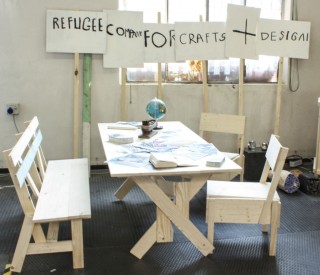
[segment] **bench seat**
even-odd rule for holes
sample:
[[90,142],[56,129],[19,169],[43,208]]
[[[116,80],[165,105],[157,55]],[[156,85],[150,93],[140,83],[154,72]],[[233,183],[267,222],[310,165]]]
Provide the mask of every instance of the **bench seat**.
[[90,196],[88,180],[88,160],[84,158],[82,159],[73,159],[49,161],[37,204],[33,218],[33,222],[40,223],[70,220],[79,218],[86,219],[91,217]]

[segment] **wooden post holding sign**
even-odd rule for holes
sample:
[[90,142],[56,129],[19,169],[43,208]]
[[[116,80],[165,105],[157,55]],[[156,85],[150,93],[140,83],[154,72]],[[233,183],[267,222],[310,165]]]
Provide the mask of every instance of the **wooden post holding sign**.
[[314,173],[318,175],[320,175],[320,96],[318,99],[319,114],[318,119],[317,142],[316,147],[316,153],[314,169]]
[[278,78],[277,92],[276,99],[275,119],[274,132],[275,135],[279,135],[280,125],[280,118],[281,108],[282,90],[283,72],[283,57],[280,57],[279,59]]
[[[160,62],[158,63],[157,78],[158,82],[157,93],[157,98],[161,100],[163,99],[163,94],[162,77],[162,63]],[[158,24],[161,24],[161,14],[159,11],[157,15],[158,16],[157,21]]]
[[243,115],[244,106],[243,102],[244,92],[244,76],[245,60],[241,58],[240,60],[239,75],[239,86],[238,103],[238,113],[239,115]]
[[[205,60],[201,60],[201,68],[202,80],[203,98],[203,112],[208,112],[209,110],[209,102],[208,93],[207,76],[207,64]],[[203,22],[203,18],[201,14],[200,17],[200,22]]]
[[[90,159],[90,143],[91,121],[91,87],[92,65],[92,54],[84,54],[83,57],[83,111],[82,109],[83,121],[82,135],[83,139],[83,157],[88,158],[89,161]],[[89,162],[89,172],[90,170],[90,160]]]
[[79,125],[79,53],[74,53],[74,101],[73,105],[74,110],[74,114],[73,143],[73,157],[78,159],[79,155],[79,131],[78,133]]
[[126,68],[122,68],[121,71],[121,119],[122,121],[126,121],[127,116],[126,109],[126,101],[127,97],[126,88],[126,82],[127,70]]

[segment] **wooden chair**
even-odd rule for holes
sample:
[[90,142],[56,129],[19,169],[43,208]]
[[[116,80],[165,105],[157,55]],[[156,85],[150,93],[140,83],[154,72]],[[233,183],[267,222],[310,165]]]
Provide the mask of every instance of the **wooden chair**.
[[[15,272],[21,272],[26,255],[35,254],[64,252],[71,251],[73,255],[73,268],[84,268],[83,237],[82,220],[91,217],[90,195],[88,169],[88,159],[77,159],[57,160],[46,162],[41,147],[42,137],[37,117],[34,117],[25,130],[18,138],[16,145],[12,148],[3,152],[15,189],[25,216],[23,222],[18,241],[13,257],[11,270]],[[71,238],[68,240],[58,240],[60,222],[66,221],[71,221]],[[42,224],[49,224],[44,228]]]
[[[238,145],[237,143],[238,152],[224,152],[226,156],[233,160],[243,168],[244,166],[244,141],[245,125],[246,117],[239,115],[218,114],[212,113],[202,113],[200,118],[199,135],[204,138],[208,132],[215,133],[223,133],[228,134],[237,135],[238,139]],[[233,174],[234,175],[228,174],[230,175],[225,175],[224,179],[228,180],[233,178],[237,175]],[[240,180],[243,181],[244,170],[243,169],[240,175]],[[213,179],[217,179],[216,174]],[[218,178],[221,179],[221,177]]]
[[[213,245],[214,233],[214,223],[237,223],[262,224],[264,233],[268,231],[268,225],[270,225],[270,237],[269,256],[275,256],[276,252],[276,248],[277,230],[280,224],[280,199],[276,190],[285,161],[289,149],[282,146],[275,135],[272,134],[266,154],[266,162],[261,177],[260,182],[237,182],[213,181],[209,180],[207,183],[207,211],[206,211],[208,226],[208,239]],[[266,182],[271,168],[273,176],[271,182]]]

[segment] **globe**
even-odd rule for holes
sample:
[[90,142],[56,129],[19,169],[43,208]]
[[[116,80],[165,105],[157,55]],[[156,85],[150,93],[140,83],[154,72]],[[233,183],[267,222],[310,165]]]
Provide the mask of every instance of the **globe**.
[[159,120],[163,118],[165,116],[166,112],[166,106],[164,102],[163,101],[156,98],[155,98],[148,102],[148,103],[146,107],[146,111],[149,116],[154,119]]

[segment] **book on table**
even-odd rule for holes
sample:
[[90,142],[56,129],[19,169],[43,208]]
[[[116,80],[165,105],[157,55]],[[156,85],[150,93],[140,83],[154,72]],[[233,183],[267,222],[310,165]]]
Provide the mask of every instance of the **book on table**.
[[172,153],[168,152],[155,152],[150,154],[149,162],[156,168],[171,168],[187,166],[197,166],[198,164],[197,162],[189,158],[182,156],[176,155]]

